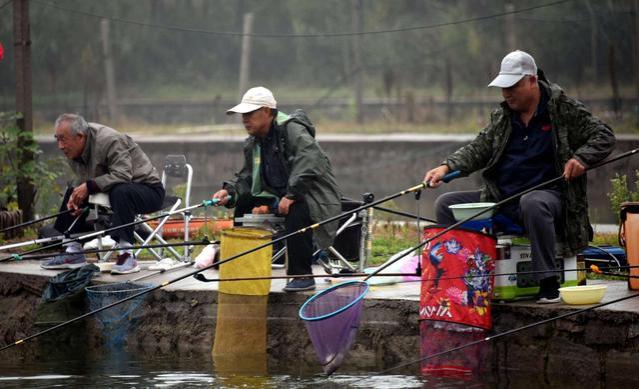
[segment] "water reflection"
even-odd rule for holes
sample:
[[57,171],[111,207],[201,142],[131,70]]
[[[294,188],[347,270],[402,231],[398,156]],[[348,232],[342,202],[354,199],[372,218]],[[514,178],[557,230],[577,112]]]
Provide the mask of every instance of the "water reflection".
[[228,384],[235,385],[261,386],[266,383],[268,374],[267,363],[267,318],[268,296],[254,296],[219,293],[214,344],[212,348],[212,356],[214,369],[218,376]]

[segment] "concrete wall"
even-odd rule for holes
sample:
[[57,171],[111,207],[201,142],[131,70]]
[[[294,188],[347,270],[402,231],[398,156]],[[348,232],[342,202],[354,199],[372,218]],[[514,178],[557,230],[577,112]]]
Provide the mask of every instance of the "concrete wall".
[[[470,140],[472,136],[399,135],[395,136],[324,136],[319,138],[322,147],[330,157],[338,181],[347,197],[359,199],[363,192],[373,192],[378,199],[421,182],[426,170],[436,166],[447,155]],[[198,202],[208,197],[221,186],[222,181],[233,177],[233,173],[241,168],[243,138],[231,138],[198,136],[194,137],[142,137],[136,138],[157,167],[161,169],[164,157],[169,154],[186,154],[188,162],[194,167],[194,180],[192,202]],[[607,194],[610,190],[610,180],[617,173],[626,174],[634,180],[634,170],[639,167],[639,160],[636,156],[589,172],[589,192],[590,212],[592,223],[616,223],[615,217],[610,210]],[[452,190],[470,190],[478,188],[480,184],[478,173],[467,178],[459,179],[438,189],[425,191],[419,204],[422,216],[433,217],[432,204],[438,194]],[[639,146],[639,137],[620,137],[616,152],[626,151]],[[398,206],[409,212],[416,212],[416,205],[413,196],[409,195],[396,200]],[[52,141],[41,140],[45,156],[60,155]]]
[[[488,373],[480,378],[485,382],[508,382],[510,387],[625,387],[636,380],[634,369],[639,367],[639,332],[636,324],[639,319],[637,312],[602,308],[533,327],[482,345],[481,367]],[[156,355],[178,354],[190,358],[211,353],[218,315],[218,295],[215,291],[163,290],[154,291],[135,311],[132,328],[128,331],[127,342],[129,350]],[[418,374],[419,363],[406,363],[419,360],[421,337],[417,300],[366,299],[362,314],[362,321],[354,344],[339,372],[376,372],[402,364],[407,365],[388,374]],[[305,294],[277,294],[268,295],[268,309],[264,316],[266,336],[265,350],[254,349],[252,354],[235,356],[236,369],[246,363],[245,358],[262,358],[265,367],[268,359],[269,371],[274,371],[273,366],[286,364],[282,372],[317,373],[321,371],[303,321],[298,318],[298,309],[309,296]],[[11,343],[43,329],[34,325],[39,297],[47,277],[3,272],[0,287],[0,338],[3,344]],[[105,334],[95,317],[61,329],[19,346],[29,358],[36,358],[44,363],[55,356],[55,349],[67,348],[85,355],[104,352]],[[573,311],[578,307],[509,303],[493,305],[494,335]],[[472,349],[466,349],[460,354],[448,354],[443,363],[459,365]],[[66,321],[89,310],[67,313]],[[459,344],[468,344],[469,338],[464,337]],[[443,345],[448,350],[457,344]]]

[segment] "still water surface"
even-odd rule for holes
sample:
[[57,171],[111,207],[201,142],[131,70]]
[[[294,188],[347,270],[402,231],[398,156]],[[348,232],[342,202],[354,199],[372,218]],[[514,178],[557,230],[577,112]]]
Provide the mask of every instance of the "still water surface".
[[121,349],[108,349],[85,356],[69,351],[52,350],[48,355],[36,355],[24,352],[16,348],[4,355],[0,362],[0,388],[49,388],[53,387],[74,388],[111,388],[115,387],[130,388],[309,388],[420,388],[424,387],[443,388],[484,387],[481,383],[475,382],[425,378],[413,375],[384,375],[378,376],[373,372],[338,372],[329,378],[317,371],[308,372],[308,367],[295,366],[295,362],[287,363],[278,363],[278,366],[270,366],[265,374],[237,373],[226,369],[221,373],[209,354],[192,354],[188,356],[166,355],[160,356],[128,352]]

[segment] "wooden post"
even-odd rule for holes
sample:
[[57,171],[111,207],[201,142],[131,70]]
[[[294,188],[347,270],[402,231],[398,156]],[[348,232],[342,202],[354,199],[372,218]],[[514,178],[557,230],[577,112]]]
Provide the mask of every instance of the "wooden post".
[[[363,78],[362,55],[362,36],[358,34],[352,36],[353,55],[354,87],[356,110],[356,119],[357,123],[364,123],[363,106]],[[354,30],[356,32],[363,32],[363,5],[362,0],[352,0],[352,15]]]
[[615,115],[619,120],[621,117],[621,101],[620,97],[615,65],[615,47],[611,42],[609,45],[608,59],[608,63],[612,93],[612,108]]
[[597,70],[598,66],[597,62],[598,48],[598,32],[596,16],[590,0],[586,0],[585,3],[589,14],[590,20],[590,66],[592,81],[597,84],[598,76]]
[[248,88],[249,83],[250,69],[251,36],[253,27],[253,13],[244,13],[243,28],[243,32],[240,63],[239,76],[239,98],[241,98]]
[[[13,30],[16,77],[16,110],[21,116],[17,121],[18,127],[23,131],[29,133],[33,131],[32,112],[32,78],[30,28],[29,15],[29,5],[28,0],[13,0]],[[33,209],[35,197],[35,187],[30,177],[19,177],[16,183],[19,208],[23,211],[25,220],[32,220],[34,215]],[[21,157],[20,163],[23,168],[33,164],[34,156],[32,152],[25,150],[34,143],[31,137],[19,136],[17,140],[17,146],[20,151]]]
[[633,9],[635,22],[635,62],[634,66],[635,70],[635,80],[636,96],[636,100],[635,104],[639,104],[639,0],[634,0],[634,5]]
[[113,61],[110,44],[109,31],[110,23],[108,19],[102,19],[100,25],[101,29],[102,47],[105,70],[106,90],[109,118],[113,126],[118,122],[118,115],[114,69]]

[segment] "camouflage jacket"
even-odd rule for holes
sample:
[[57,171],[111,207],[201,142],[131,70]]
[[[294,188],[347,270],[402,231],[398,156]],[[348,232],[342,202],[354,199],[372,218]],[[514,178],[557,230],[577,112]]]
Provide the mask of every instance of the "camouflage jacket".
[[[587,168],[603,160],[613,151],[616,140],[612,129],[594,116],[579,102],[566,96],[558,85],[548,83],[541,72],[539,82],[549,97],[548,110],[553,127],[556,170],[558,177],[563,171],[563,167],[569,159],[574,158],[581,162]],[[501,196],[494,177],[494,167],[501,157],[512,131],[511,120],[513,114],[504,101],[500,107],[491,113],[490,122],[471,143],[457,150],[443,162],[452,170],[459,170],[466,175],[481,169],[484,184],[481,190],[482,201],[500,201]],[[585,174],[562,185],[563,219],[562,227],[557,229],[558,240],[564,243],[564,255],[570,256],[587,246],[592,237],[592,229],[588,216],[587,191],[587,179]]]
[[[287,193],[301,199],[307,203],[312,221],[316,223],[337,215],[341,212],[341,199],[342,195],[334,177],[330,161],[315,139],[315,128],[302,111],[296,111],[289,116],[279,111],[274,126],[279,150],[282,150],[281,156],[288,173]],[[234,197],[227,207],[234,207],[237,199],[252,194],[252,183],[253,162],[256,139],[252,135],[246,139],[244,147],[244,166],[236,175],[235,180],[224,182],[224,187]],[[314,236],[317,243],[322,249],[331,246],[338,226],[338,221],[317,227]]]

